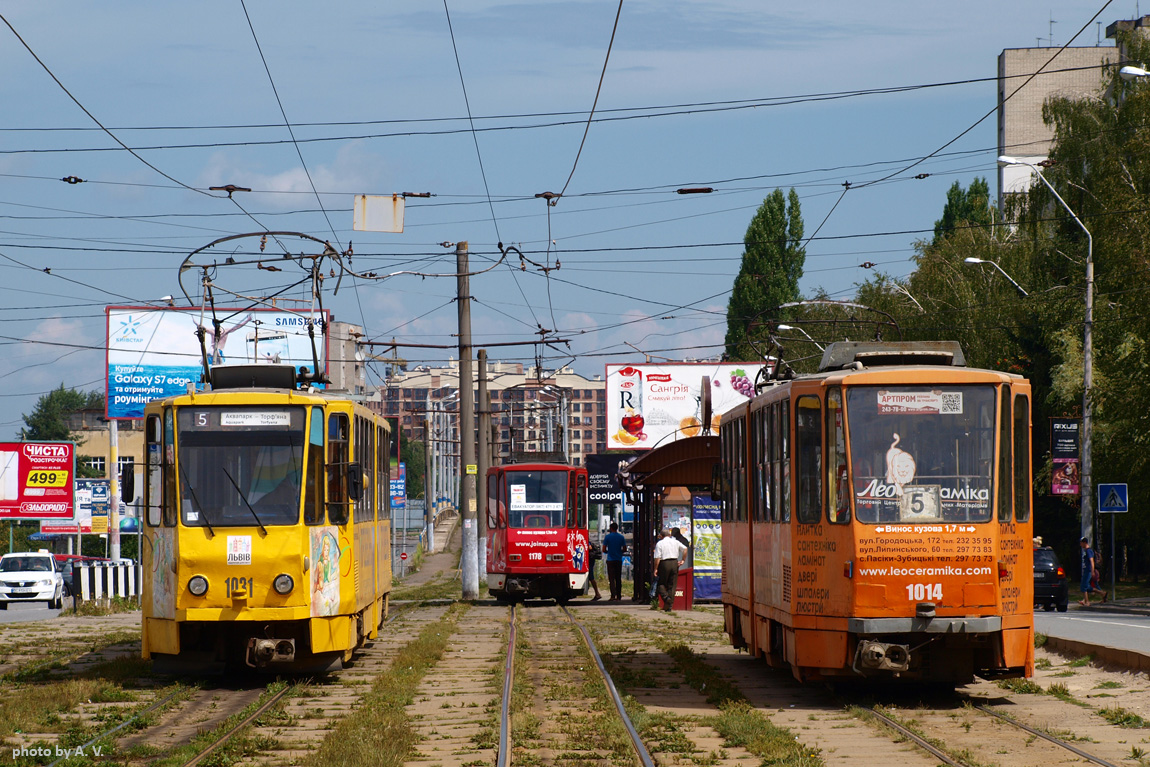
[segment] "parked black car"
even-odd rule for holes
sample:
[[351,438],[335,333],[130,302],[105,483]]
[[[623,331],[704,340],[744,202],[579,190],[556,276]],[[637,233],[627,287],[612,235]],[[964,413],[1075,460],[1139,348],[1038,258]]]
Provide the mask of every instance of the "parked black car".
[[1050,547],[1039,547],[1034,549],[1034,602],[1036,607],[1040,606],[1048,612],[1056,608],[1060,612],[1067,612],[1069,589],[1066,574],[1055,552]]

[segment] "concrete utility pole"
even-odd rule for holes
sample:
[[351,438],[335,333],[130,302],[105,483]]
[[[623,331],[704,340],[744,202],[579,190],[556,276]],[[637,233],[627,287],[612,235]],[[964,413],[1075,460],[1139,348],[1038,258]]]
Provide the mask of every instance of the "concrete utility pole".
[[118,561],[121,557],[121,548],[119,518],[119,496],[120,492],[119,471],[118,422],[112,418],[109,422],[109,464],[106,472],[109,479],[110,490],[108,523],[109,527],[107,532],[110,544],[110,556],[113,561]]
[[472,363],[470,301],[468,268],[468,243],[464,241],[456,244],[457,270],[457,294],[459,333],[460,457],[461,478],[459,504],[463,518],[461,579],[463,599],[477,599],[479,595],[476,484],[476,464],[474,430],[475,412]]
[[431,412],[425,412],[425,420],[423,426],[425,454],[424,504],[425,508],[425,523],[427,532],[428,552],[433,554],[435,550],[434,529],[435,518],[432,501],[433,495],[431,482],[433,478],[433,458],[431,442]]
[[478,467],[477,479],[478,515],[478,576],[481,580],[485,578],[486,570],[487,509],[486,473],[491,463],[490,425],[491,421],[491,401],[487,383],[487,354],[485,348],[477,351],[478,363]]

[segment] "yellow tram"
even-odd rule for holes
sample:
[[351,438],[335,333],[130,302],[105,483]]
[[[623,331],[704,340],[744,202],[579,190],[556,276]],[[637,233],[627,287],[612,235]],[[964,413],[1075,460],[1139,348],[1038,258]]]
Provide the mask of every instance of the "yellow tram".
[[145,411],[146,447],[144,544],[141,553],[143,576],[142,652],[162,669],[249,668],[271,671],[314,672],[338,668],[368,639],[375,637],[387,613],[391,579],[389,481],[390,429],[385,419],[346,398],[313,389],[296,389],[296,375],[290,366],[256,365],[211,369],[212,389],[150,402]]

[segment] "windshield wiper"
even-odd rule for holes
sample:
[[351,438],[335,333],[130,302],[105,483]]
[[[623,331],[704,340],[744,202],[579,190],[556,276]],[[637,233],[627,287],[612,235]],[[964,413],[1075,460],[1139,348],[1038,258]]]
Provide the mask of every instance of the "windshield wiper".
[[256,521],[263,535],[267,536],[267,531],[258,515],[248,500],[246,495],[225,467],[220,467],[236,489],[244,503],[252,514]]
[[198,501],[193,487],[185,472],[182,463],[180,466],[180,473],[183,478],[186,485],[191,496],[192,501],[205,523],[211,536],[214,537],[214,530],[204,509]]

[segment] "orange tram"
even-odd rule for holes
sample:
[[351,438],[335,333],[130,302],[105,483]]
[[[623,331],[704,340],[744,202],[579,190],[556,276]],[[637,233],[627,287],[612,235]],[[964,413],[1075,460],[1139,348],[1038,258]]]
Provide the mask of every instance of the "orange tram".
[[825,350],[818,373],[768,382],[750,402],[722,415],[720,460],[712,490],[722,499],[722,593],[725,629],[734,645],[774,666],[788,665],[799,681],[865,679],[965,684],[974,678],[1030,677],[1034,664],[1032,572],[1031,389],[1028,380],[1008,373],[967,368],[958,343],[834,343]]
[[526,463],[491,467],[487,474],[487,581],[490,594],[500,601],[515,601],[535,597],[551,598],[564,602],[586,591],[590,562],[590,545],[588,529],[588,473],[585,468],[556,464]]

